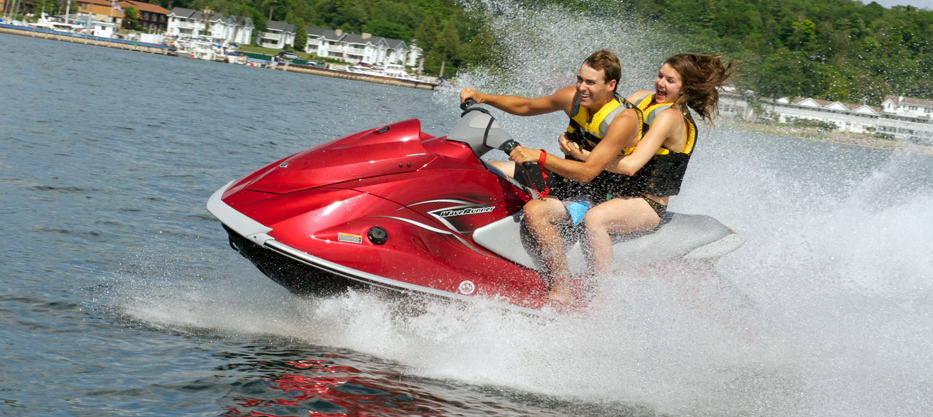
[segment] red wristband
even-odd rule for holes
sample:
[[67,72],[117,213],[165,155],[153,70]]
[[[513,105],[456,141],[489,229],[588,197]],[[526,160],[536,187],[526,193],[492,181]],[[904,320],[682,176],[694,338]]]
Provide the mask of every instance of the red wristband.
[[538,162],[539,167],[543,168],[546,160],[547,154],[545,150],[543,149],[541,149],[541,151]]

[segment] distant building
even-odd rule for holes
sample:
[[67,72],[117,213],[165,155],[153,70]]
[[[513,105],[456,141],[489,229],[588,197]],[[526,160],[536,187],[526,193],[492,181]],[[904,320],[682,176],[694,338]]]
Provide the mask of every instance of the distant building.
[[405,65],[416,68],[422,53],[421,49],[415,46],[409,47],[404,41],[373,36],[367,33],[359,34],[346,33],[339,29],[334,30],[310,27],[305,27],[309,37],[304,51],[325,58],[339,59],[354,64],[360,62],[382,65],[392,64]]
[[284,49],[288,46],[294,46],[295,37],[296,33],[294,25],[283,22],[271,20],[267,22],[267,31],[259,33],[256,45],[262,47],[276,49]]
[[882,108],[885,113],[895,114],[901,116],[913,117],[930,119],[933,114],[933,101],[899,96],[887,96],[882,103]]
[[731,89],[726,89],[720,96],[720,112],[723,116],[744,119],[766,119],[781,123],[790,123],[796,120],[809,120],[834,124],[839,131],[883,136],[895,139],[925,140],[933,137],[933,124],[930,119],[933,112],[933,101],[900,97],[887,97],[881,107],[797,97],[793,99],[781,98],[775,100],[767,99],[760,100],[758,110],[744,97]]
[[164,32],[167,30],[168,16],[171,12],[169,10],[157,5],[133,0],[124,0],[117,3],[125,11],[127,7],[133,7],[139,11],[138,22],[139,26],[145,31],[152,32]]
[[78,7],[78,14],[90,14],[94,20],[114,23],[118,25],[122,25],[122,21],[124,17],[124,13],[122,7],[108,0],[74,0]]
[[250,44],[254,27],[251,19],[247,17],[227,16],[217,13],[206,14],[200,11],[177,7],[172,9],[168,16],[167,33],[172,36],[184,38],[208,38],[215,43],[225,43]]

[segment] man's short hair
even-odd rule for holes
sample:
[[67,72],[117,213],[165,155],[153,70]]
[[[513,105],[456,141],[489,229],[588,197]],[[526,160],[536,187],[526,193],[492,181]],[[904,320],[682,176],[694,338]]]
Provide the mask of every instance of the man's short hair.
[[617,88],[621,78],[621,66],[620,61],[616,55],[607,49],[603,49],[595,52],[588,57],[583,63],[596,70],[602,70],[604,73],[605,82],[607,83],[612,80],[616,80],[616,86]]

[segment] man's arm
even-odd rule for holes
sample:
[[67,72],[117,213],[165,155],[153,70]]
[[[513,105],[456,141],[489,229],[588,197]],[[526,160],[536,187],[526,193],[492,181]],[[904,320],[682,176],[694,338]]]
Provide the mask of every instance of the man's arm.
[[470,98],[511,114],[523,116],[531,116],[549,113],[561,110],[568,114],[570,113],[576,89],[572,85],[560,89],[551,95],[534,98],[526,98],[517,96],[488,94],[478,92],[468,87],[463,89],[460,94],[461,103]]
[[[627,140],[637,134],[637,128],[638,118],[635,112],[631,110],[625,110],[610,125],[604,137],[583,162],[563,159],[553,155],[546,155],[544,167],[562,176],[584,184],[589,182],[605,169],[610,162],[619,154]],[[521,147],[517,147],[510,155],[515,162],[522,163],[531,161],[538,162],[543,151]]]

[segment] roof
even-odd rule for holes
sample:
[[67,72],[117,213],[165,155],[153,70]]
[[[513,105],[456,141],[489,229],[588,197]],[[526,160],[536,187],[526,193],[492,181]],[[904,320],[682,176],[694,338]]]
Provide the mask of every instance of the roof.
[[900,104],[907,104],[923,106],[929,107],[933,107],[933,101],[929,100],[919,99],[917,98],[903,97]]
[[401,48],[407,49],[407,47],[404,41],[400,40],[385,38],[386,44],[392,49],[403,49]]
[[401,40],[365,35],[346,33],[339,30],[334,30],[312,27],[306,27],[306,31],[311,37],[328,39],[326,40],[345,42],[355,44],[364,44],[368,43],[376,45],[381,42],[385,44],[391,49],[408,49],[406,43]]
[[295,32],[295,25],[284,22],[276,21],[267,21],[267,28],[269,32],[274,30],[286,32]]
[[190,18],[196,13],[200,14],[200,12],[190,9],[178,7],[174,7],[170,13],[175,15],[179,17]]
[[164,15],[167,15],[172,12],[160,6],[153,4],[143,2],[139,1],[129,0],[125,0],[120,2],[120,4],[125,6],[128,5],[133,7],[140,11]]
[[907,97],[899,96],[889,95],[885,97],[884,102],[891,101],[895,106],[908,105],[912,105],[928,107],[933,107],[933,101],[923,99]]
[[363,35],[353,34],[346,34],[341,41],[353,44],[365,44],[367,43],[375,45],[381,43],[379,42],[384,42],[384,38],[378,37],[364,37]]
[[342,33],[338,34],[337,32],[333,30],[320,28],[306,27],[307,32],[310,36],[319,37],[330,40],[340,40],[346,34]]
[[108,7],[112,7],[113,3],[111,1],[107,0],[75,0],[76,3],[81,4],[91,4],[95,5]]

